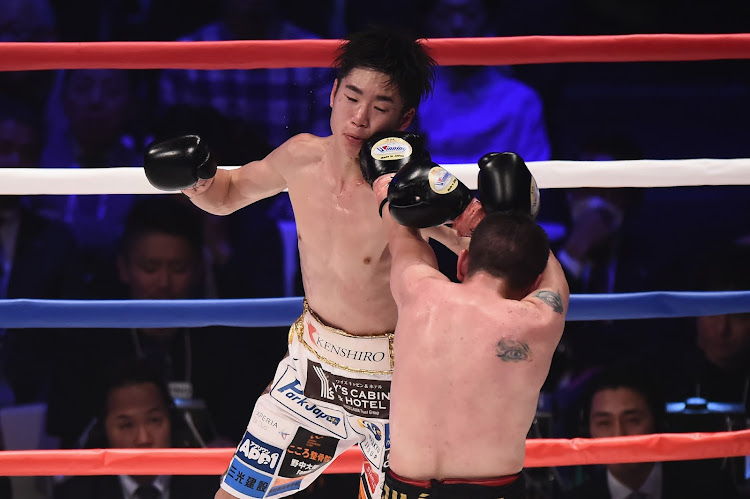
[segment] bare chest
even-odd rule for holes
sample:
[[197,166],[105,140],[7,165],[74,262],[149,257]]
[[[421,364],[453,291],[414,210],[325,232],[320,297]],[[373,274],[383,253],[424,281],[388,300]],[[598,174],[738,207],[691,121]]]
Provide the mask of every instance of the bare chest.
[[351,271],[368,272],[390,262],[383,262],[383,256],[387,243],[386,235],[379,216],[374,195],[367,184],[352,186],[340,191],[329,185],[323,184],[319,190],[307,185],[298,192],[290,193],[295,212],[298,234],[298,240],[300,255],[305,264],[325,267],[334,266]]

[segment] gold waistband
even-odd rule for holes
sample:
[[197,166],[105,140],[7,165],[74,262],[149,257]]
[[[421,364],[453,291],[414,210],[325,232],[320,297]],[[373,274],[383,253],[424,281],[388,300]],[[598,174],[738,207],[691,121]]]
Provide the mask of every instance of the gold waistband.
[[[341,329],[329,326],[319,318],[309,306],[306,299],[303,302],[303,314],[294,322],[290,328],[288,340],[290,345],[295,337],[302,344],[317,358],[321,361],[331,366],[344,370],[352,372],[375,374],[391,374],[393,366],[393,333],[381,333],[373,335],[353,335]],[[326,357],[322,356],[309,345],[304,336],[305,328],[304,322],[306,315],[309,315],[316,323],[327,331],[334,334],[354,339],[370,340],[380,338],[387,339],[390,368],[389,370],[376,370],[358,369],[343,365]]]

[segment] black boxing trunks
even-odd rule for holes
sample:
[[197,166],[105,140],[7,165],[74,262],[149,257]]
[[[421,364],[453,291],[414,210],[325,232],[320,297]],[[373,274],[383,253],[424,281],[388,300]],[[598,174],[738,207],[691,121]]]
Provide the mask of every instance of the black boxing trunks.
[[[280,362],[268,391],[257,400],[245,433],[221,482],[221,488],[236,497],[245,498],[281,497],[295,493],[308,486],[344,451],[357,445],[364,456],[359,495],[363,499],[380,499],[390,446],[389,422],[393,335],[389,333],[369,336],[356,336],[326,325],[314,313],[305,302],[303,315],[291,326],[289,336],[289,355]],[[241,380],[229,380],[238,387],[238,394],[242,397]]]
[[488,479],[470,480],[454,479],[434,480],[413,480],[401,477],[387,469],[382,498],[383,499],[525,499],[525,491],[522,478],[520,474]]

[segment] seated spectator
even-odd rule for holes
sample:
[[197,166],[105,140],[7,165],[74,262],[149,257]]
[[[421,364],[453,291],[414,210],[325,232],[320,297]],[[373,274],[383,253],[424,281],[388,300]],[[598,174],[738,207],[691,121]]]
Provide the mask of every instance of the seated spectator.
[[[245,429],[252,406],[252,394],[259,394],[271,378],[276,361],[283,356],[285,349],[284,334],[264,328],[246,329],[210,327],[202,328],[176,328],[80,330],[70,340],[69,354],[60,357],[57,363],[56,387],[50,396],[47,426],[49,433],[61,437],[63,447],[75,447],[80,435],[93,415],[94,407],[87,386],[96,384],[111,363],[124,359],[145,359],[159,369],[167,381],[172,396],[185,402],[189,407],[198,408],[197,439],[207,445]],[[134,299],[166,300],[202,298],[204,268],[202,263],[203,235],[198,210],[175,195],[146,197],[135,204],[128,216],[117,262],[122,289],[115,297]],[[251,371],[247,369],[246,355],[255,351],[264,353],[253,361]],[[242,396],[237,396],[238,387],[228,380],[242,380]]]
[[[651,279],[655,272],[650,272],[647,266],[650,256],[641,241],[641,229],[635,220],[642,206],[643,190],[634,188],[578,188],[564,190],[564,209],[568,212],[566,235],[554,246],[565,273],[572,293],[640,292],[654,289]],[[556,391],[557,415],[557,429],[561,436],[570,436],[576,424],[574,407],[580,404],[585,386],[592,373],[601,366],[616,362],[627,356],[642,354],[641,341],[658,342],[664,337],[663,326],[647,320],[630,321],[580,321],[567,323],[565,334],[559,346],[548,381],[550,391]],[[584,161],[640,160],[643,156],[637,143],[622,135],[602,134],[583,141],[576,159]]]
[[[579,188],[567,190],[567,201],[570,221],[566,236],[560,249],[561,261],[572,290],[578,293],[606,293],[644,290],[645,270],[637,266],[638,256],[625,234],[631,218],[640,206],[643,197],[642,190],[634,188]],[[593,137],[583,145],[578,159],[584,161],[614,161],[643,159],[638,146],[625,137]]]
[[[164,109],[180,104],[186,104],[197,107],[207,106],[215,108],[224,116],[243,120],[273,147],[278,146],[292,136],[304,132],[327,136],[330,132],[328,107],[333,71],[327,68],[281,68],[277,69],[233,70],[162,70],[159,84],[159,101]],[[203,41],[285,39],[314,39],[318,36],[301,28],[287,20],[279,3],[272,0],[221,0],[219,20],[207,24],[179,40],[186,41]]]
[[[681,462],[652,462],[620,463],[594,467],[587,480],[569,491],[568,497],[578,499],[655,499],[720,497],[729,499],[735,497],[736,493],[729,477],[724,475],[711,463],[700,461]],[[665,431],[665,403],[661,389],[652,373],[640,365],[622,365],[598,373],[588,386],[588,394],[581,412],[583,436],[596,438],[641,435]]]
[[[131,361],[118,365],[107,373],[102,392],[99,396],[97,419],[88,436],[85,448],[138,448],[143,449],[181,447],[188,447],[190,441],[189,432],[186,432],[165,384],[158,371],[147,363]],[[218,476],[160,475],[156,476],[138,475],[99,475],[70,477],[55,486],[54,499],[87,499],[118,498],[153,499],[164,498],[190,498],[203,499],[211,496],[215,490]]]
[[[273,207],[292,209],[287,195],[284,193],[251,205],[225,216],[218,216],[200,211],[204,227],[206,249],[207,295],[211,297],[228,298],[251,298],[284,296],[283,246]],[[272,149],[262,138],[239,119],[225,117],[213,108],[178,105],[168,109],[155,124],[151,135],[157,140],[188,134],[197,134],[208,144],[218,165],[233,166],[244,164],[250,160],[264,158]]]
[[[526,161],[550,160],[550,146],[547,134],[542,100],[534,89],[514,76],[512,66],[438,66],[436,70],[436,80],[433,94],[421,104],[415,127],[427,135],[427,147],[434,161],[441,164],[460,163],[474,163],[489,150],[516,152]],[[502,25],[496,21],[495,3],[484,0],[424,0],[421,10],[425,24],[424,33],[427,38],[499,36],[496,27]]]
[[[134,132],[133,122],[138,106],[135,73],[123,70],[105,69],[65,70],[62,82],[61,103],[64,114],[62,121],[48,138],[42,154],[42,166],[59,168],[100,168],[141,165],[142,159],[141,135]],[[122,231],[124,219],[134,199],[133,195],[98,194],[94,195],[71,195],[37,196],[32,200],[34,209],[49,217],[65,221],[74,228],[78,244],[86,255],[88,279],[100,271],[100,266],[112,257],[115,245]]]
[[[691,321],[694,328],[693,340],[676,362],[670,363],[665,374],[669,380],[668,395],[670,401],[683,401],[690,397],[700,397],[712,402],[726,402],[744,404],[746,416],[750,414],[750,312],[698,317]],[[750,246],[730,244],[720,246],[712,252],[696,272],[694,290],[699,291],[750,291]]]
[[[20,196],[0,195],[0,298],[30,298],[55,299],[80,297],[82,293],[81,261],[73,235],[67,225],[41,216],[26,207]],[[24,329],[4,331],[0,327],[0,405],[43,401],[47,392],[52,362],[60,345],[61,337],[58,331],[46,329]],[[38,167],[43,133],[40,116],[20,101],[0,97],[0,168]]]

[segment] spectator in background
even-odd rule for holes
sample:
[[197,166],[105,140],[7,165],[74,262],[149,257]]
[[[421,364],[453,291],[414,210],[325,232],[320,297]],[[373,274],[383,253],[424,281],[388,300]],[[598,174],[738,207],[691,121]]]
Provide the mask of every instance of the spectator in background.
[[[207,296],[223,298],[251,298],[284,296],[283,246],[277,222],[285,216],[287,207],[291,211],[287,194],[282,194],[249,206],[223,217],[201,212],[206,244]],[[168,109],[155,124],[152,133],[156,140],[186,134],[197,134],[210,144],[218,165],[229,166],[244,164],[248,158],[261,159],[272,150],[264,139],[254,132],[241,120],[224,116],[213,108],[178,105]]]
[[[189,447],[190,440],[159,371],[144,362],[130,361],[109,369],[97,404],[98,409],[96,422],[88,436],[85,448],[156,448]],[[123,475],[115,476],[98,475],[71,477],[58,484],[54,492],[54,499],[129,499],[190,498],[203,499],[211,496],[219,477],[178,475],[172,476]]]
[[[272,375],[275,362],[282,357],[286,345],[278,331],[235,329],[214,327],[198,328],[169,328],[79,330],[70,339],[69,354],[59,356],[56,365],[56,384],[49,401],[47,433],[61,437],[63,447],[73,447],[95,412],[89,386],[97,383],[110,364],[125,359],[143,359],[159,369],[166,380],[173,398],[185,401],[185,405],[197,409],[196,419],[197,439],[207,445],[245,429],[248,412],[252,409],[253,395],[259,395]],[[178,197],[169,195],[143,198],[136,203],[128,216],[117,262],[122,288],[117,298],[160,300],[202,298],[204,269],[202,260],[203,234],[198,210]],[[246,398],[236,398],[236,385],[216,385],[217,371],[224,373],[221,379],[241,380]],[[254,362],[251,372],[246,367],[243,356],[256,348],[263,352],[262,361]]]
[[[667,364],[669,368],[664,374],[669,379],[668,394],[670,401],[683,401],[690,397],[700,397],[713,402],[728,402],[742,404],[745,408],[745,416],[750,415],[750,312],[696,317],[693,322],[695,330],[694,341],[679,358],[677,362]],[[722,244],[710,253],[695,275],[695,291],[750,291],[750,247],[736,244]]]
[[[65,70],[61,85],[61,103],[65,118],[58,123],[59,129],[48,137],[42,155],[42,166],[59,168],[101,168],[138,165],[141,161],[141,139],[134,131],[133,123],[138,107],[135,74],[124,70],[98,69]],[[96,285],[92,281],[101,278],[106,269],[106,262],[111,261],[117,241],[121,234],[125,217],[136,196],[123,194],[72,195],[37,196],[32,199],[33,208],[46,216],[64,221],[73,227],[78,244],[86,258],[86,280],[90,287]]]
[[[159,100],[164,109],[181,103],[197,107],[206,106],[215,108],[224,116],[243,120],[274,148],[295,134],[306,132],[324,136],[330,133],[328,121],[329,85],[334,76],[333,70],[316,68],[283,68],[279,69],[231,70],[162,70],[159,84]],[[205,25],[180,40],[187,41],[290,39],[313,39],[319,37],[293,24],[286,19],[278,3],[273,0],[222,0],[219,19]]]
[[[710,463],[691,461],[687,462],[646,462],[613,464],[595,467],[587,480],[567,493],[571,499],[685,499],[712,497],[732,499],[736,494],[729,478],[721,474]],[[622,365],[597,374],[588,387],[588,394],[582,413],[582,435],[594,438],[628,436],[665,432],[665,403],[661,389],[654,376],[641,365]]]
[[[511,66],[439,66],[433,95],[422,103],[415,127],[427,135],[427,147],[436,163],[474,163],[488,150],[513,151],[527,161],[549,160],[550,146],[546,129],[543,102],[535,90],[515,77]],[[487,0],[424,0],[422,10],[425,22],[424,33],[427,38],[497,36],[495,5]]]
[[[44,218],[26,207],[19,196],[5,195],[0,197],[0,298],[32,298],[55,299],[80,297],[82,293],[81,262],[73,235],[64,223]],[[8,383],[5,390],[0,387],[4,403],[27,403],[41,401],[46,396],[53,358],[59,350],[61,338],[58,331],[46,329],[9,330],[6,334],[0,328],[0,363]],[[38,167],[43,133],[42,122],[37,113],[20,101],[4,97],[0,98],[0,168]],[[13,393],[7,389],[8,384]]]
[[[639,255],[635,255],[628,239],[624,237],[627,219],[639,208],[643,195],[642,190],[634,188],[580,188],[567,190],[567,195],[570,223],[567,235],[560,250],[560,259],[573,291],[579,293],[607,293],[629,291],[643,291],[646,269],[638,268],[636,262]],[[582,161],[609,161],[642,159],[642,153],[636,144],[624,137],[595,137],[584,143],[578,159]]]
[[[642,204],[643,190],[631,188],[577,188],[565,190],[565,199],[568,216],[566,234],[555,247],[573,293],[605,293],[646,291],[652,286],[649,282],[653,274],[647,271],[647,246],[639,242],[641,236],[635,217]],[[638,338],[651,342],[658,341],[660,335],[652,331],[653,322],[632,321],[582,321],[567,323],[565,336],[559,346],[548,383],[549,391],[556,391],[558,433],[567,437],[574,431],[575,421],[573,408],[579,405],[588,378],[598,367],[617,361],[624,356],[645,353],[638,345]],[[583,141],[577,160],[588,161],[634,160],[643,158],[639,148],[631,139],[620,136],[602,135]]]

